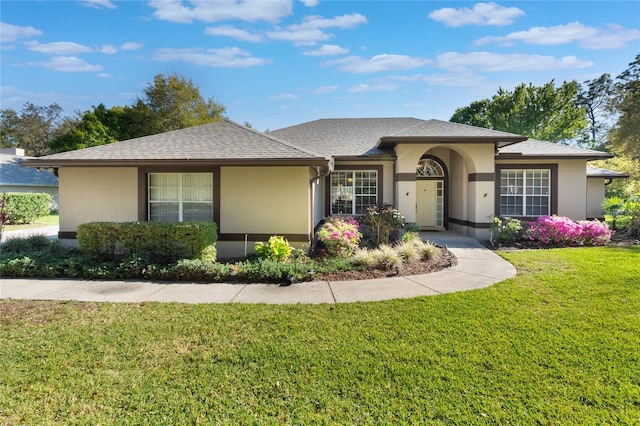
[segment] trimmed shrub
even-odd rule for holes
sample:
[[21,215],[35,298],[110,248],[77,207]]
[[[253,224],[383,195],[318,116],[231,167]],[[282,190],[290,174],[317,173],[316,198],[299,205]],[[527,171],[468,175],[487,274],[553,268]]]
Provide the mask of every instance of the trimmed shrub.
[[199,258],[205,257],[209,260],[215,260],[216,253],[214,244],[217,240],[217,227],[215,223],[209,222],[190,222],[186,223],[134,222],[121,223],[107,222],[94,222],[78,226],[77,239],[82,252],[95,259],[112,260],[119,256],[124,257],[135,255],[148,259],[153,262],[168,263],[174,262],[180,259]]
[[256,253],[259,259],[267,259],[279,262],[284,262],[291,256],[293,249],[287,240],[282,236],[271,236],[267,243],[261,242],[256,242],[255,247]]
[[6,223],[11,224],[26,224],[31,223],[41,217],[50,214],[51,195],[44,193],[6,193],[5,205],[7,218]]
[[353,217],[347,217],[336,216],[325,219],[326,221],[317,232],[317,238],[325,247],[327,255],[333,257],[341,257],[345,258],[351,256],[358,247],[362,235],[359,231],[359,224]]

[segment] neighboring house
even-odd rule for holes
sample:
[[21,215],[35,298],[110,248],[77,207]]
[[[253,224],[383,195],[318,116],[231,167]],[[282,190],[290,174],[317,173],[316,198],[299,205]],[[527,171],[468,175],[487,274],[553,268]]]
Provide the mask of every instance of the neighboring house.
[[60,238],[74,238],[78,224],[94,221],[164,221],[214,220],[219,226],[218,250],[221,256],[239,256],[256,241],[264,241],[271,235],[285,235],[291,242],[310,243],[316,224],[330,214],[365,214],[368,207],[385,202],[394,204],[410,222],[415,222],[424,229],[447,229],[481,239],[487,238],[493,215],[502,215],[527,218],[550,214],[565,215],[577,220],[602,215],[589,206],[602,201],[605,178],[588,179],[585,170],[588,161],[612,157],[606,153],[527,139],[523,136],[444,121],[409,118],[366,118],[362,119],[322,119],[265,133],[246,128],[229,120],[121,142],[26,160],[25,165],[32,167],[56,167],[60,178]]
[[31,168],[26,168],[19,166],[22,161],[33,158],[24,156],[24,149],[14,148],[2,148],[0,151],[0,193],[5,192],[15,192],[48,193],[52,198],[51,209],[58,209],[58,178],[49,170],[42,170]]

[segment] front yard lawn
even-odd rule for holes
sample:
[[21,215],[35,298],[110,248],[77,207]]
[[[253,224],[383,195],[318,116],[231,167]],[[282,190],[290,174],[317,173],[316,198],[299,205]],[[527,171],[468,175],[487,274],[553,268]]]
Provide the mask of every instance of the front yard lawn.
[[640,246],[519,251],[501,254],[518,268],[519,276],[482,290],[405,300],[334,305],[207,305],[0,301],[0,424],[493,424],[638,424],[640,409]]

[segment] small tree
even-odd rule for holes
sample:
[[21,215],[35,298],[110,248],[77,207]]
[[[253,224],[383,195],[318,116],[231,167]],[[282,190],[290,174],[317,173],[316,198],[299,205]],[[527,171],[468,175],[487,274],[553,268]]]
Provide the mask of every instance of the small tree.
[[384,204],[377,206],[368,208],[366,217],[365,218],[365,225],[369,228],[370,238],[375,246],[379,246],[382,244],[387,244],[390,242],[393,231],[400,231],[404,225],[404,218],[401,213],[390,204]]

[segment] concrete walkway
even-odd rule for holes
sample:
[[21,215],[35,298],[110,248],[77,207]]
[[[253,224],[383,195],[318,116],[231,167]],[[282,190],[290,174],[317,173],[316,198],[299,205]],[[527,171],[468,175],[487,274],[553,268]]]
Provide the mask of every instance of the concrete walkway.
[[422,238],[448,248],[458,258],[458,264],[446,270],[428,274],[369,280],[328,282],[324,281],[295,283],[287,287],[270,284],[211,284],[129,281],[100,281],[28,279],[3,279],[0,283],[0,299],[56,300],[70,300],[104,302],[144,302],[217,303],[322,304],[376,301],[424,296],[483,288],[516,275],[516,269],[509,263],[473,239],[449,232],[421,233]]

